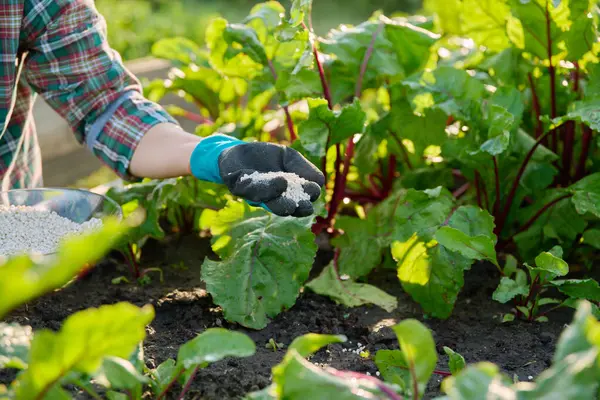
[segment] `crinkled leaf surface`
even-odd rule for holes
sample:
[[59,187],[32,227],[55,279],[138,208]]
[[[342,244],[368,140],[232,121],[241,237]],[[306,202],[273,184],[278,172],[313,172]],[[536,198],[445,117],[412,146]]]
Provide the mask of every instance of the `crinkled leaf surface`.
[[569,267],[567,263],[561,258],[562,254],[562,249],[559,256],[552,253],[552,251],[540,253],[536,258],[535,261],[537,269],[544,271],[550,274],[550,276],[562,276],[566,275],[569,271]]
[[342,280],[337,274],[333,264],[329,264],[318,277],[309,282],[306,286],[317,294],[328,296],[338,303],[342,304],[348,307],[355,307],[366,304],[374,304],[389,312],[393,311],[397,306],[397,299],[375,286],[363,283],[357,283],[350,279]]
[[508,277],[502,277],[498,286],[494,292],[492,296],[493,299],[501,303],[506,303],[514,298],[519,295],[526,296],[529,292],[529,288],[527,284],[518,282]]
[[593,45],[597,38],[597,28],[595,19],[593,17],[593,10],[597,3],[593,0],[566,0],[561,2],[560,7],[568,7],[569,15],[568,20],[569,28],[562,34],[561,39],[565,41],[565,45],[568,52],[566,59],[574,61],[579,60],[587,53],[593,50]]
[[410,380],[410,369],[402,350],[380,350],[376,353],[374,361],[383,379],[387,382],[398,385],[402,388],[403,392],[407,391]]
[[278,217],[261,210],[252,210],[242,202],[231,202],[226,208],[218,213],[211,231],[214,237],[213,249],[221,256],[222,261],[205,260],[202,269],[202,278],[215,303],[222,306],[225,318],[250,328],[259,329],[267,325],[268,319],[293,306],[299,293],[300,288],[308,277],[316,252],[316,245],[310,228],[314,218]]
[[415,234],[427,241],[431,240],[441,224],[447,219],[452,209],[453,203],[452,195],[444,188],[439,187],[435,189],[422,191],[417,191],[413,189],[397,192],[381,203],[380,208],[384,215],[388,215],[393,224],[393,230],[389,240],[407,241]]
[[30,326],[24,326],[14,323],[0,323],[0,369],[9,368],[23,369],[27,367],[27,363],[32,335],[32,330]]
[[46,330],[37,331],[31,344],[28,369],[17,380],[18,384],[16,389],[18,398],[33,399],[53,388],[60,388],[60,378],[72,371],[91,374],[97,371],[105,357],[112,356],[123,358],[129,357],[135,348],[146,336],[145,326],[154,318],[154,309],[149,305],[140,308],[128,303],[118,303],[113,305],[107,305],[78,312],[68,317],[61,329],[57,332]]
[[563,293],[573,298],[591,300],[589,301],[600,302],[600,286],[596,280],[592,278],[585,279],[578,279],[556,280],[549,282],[555,286]]
[[203,50],[193,41],[189,39],[181,37],[176,37],[174,38],[169,38],[161,39],[152,46],[152,55],[157,58],[165,59],[180,67],[192,64],[200,65],[206,57]]
[[584,100],[573,103],[572,108],[565,116],[559,117],[552,121],[556,127],[557,126],[562,124],[567,121],[574,121],[582,123],[588,126],[593,130],[596,131],[600,130],[600,114],[598,110],[600,109],[600,99],[593,98],[588,100]]
[[558,51],[558,38],[562,33],[554,19],[555,9],[553,1],[539,0],[508,0],[511,13],[517,19],[511,20],[507,28],[508,35],[515,46],[533,54],[543,60],[548,59],[548,54],[556,54]]
[[125,225],[109,219],[104,221],[102,228],[84,235],[70,238],[63,242],[55,256],[37,263],[27,256],[19,256],[8,259],[4,264],[0,264],[0,305],[0,318],[16,307],[24,303],[50,291],[59,288],[68,282],[83,268],[88,264],[98,261],[113,247],[126,231]]
[[213,363],[227,357],[248,357],[254,355],[256,348],[255,343],[245,334],[221,328],[210,328],[180,347],[177,359],[177,365],[187,370],[188,369]]
[[443,226],[435,233],[435,240],[449,250],[459,253],[465,257],[475,260],[486,260],[498,265],[493,241],[488,237],[482,235],[471,237],[457,229],[447,226]]
[[496,237],[493,232],[494,226],[493,217],[486,211],[474,206],[463,206],[458,208],[450,218],[447,226],[442,226],[435,234],[435,239],[449,250],[457,252],[466,257],[475,260],[487,260],[498,266],[495,248]]
[[323,99],[308,99],[309,110],[309,118],[300,124],[298,133],[303,146],[311,155],[321,157],[325,155],[329,136],[329,145],[333,145],[341,142],[355,134],[362,133],[364,126],[366,115],[362,109],[358,100],[356,100],[352,103],[343,107],[339,112],[332,111],[328,108],[327,101]]
[[458,293],[464,284],[463,272],[471,266],[472,261],[457,253],[452,252],[434,241],[425,241],[415,235],[405,242],[396,241],[392,245],[392,254],[398,265],[398,276],[404,289],[419,303],[426,313],[439,318],[447,318],[452,312]]

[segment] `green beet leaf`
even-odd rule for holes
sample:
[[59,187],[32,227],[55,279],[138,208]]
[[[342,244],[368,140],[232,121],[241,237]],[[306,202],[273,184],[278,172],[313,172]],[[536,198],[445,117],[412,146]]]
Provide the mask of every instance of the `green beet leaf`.
[[19,256],[8,259],[4,264],[0,264],[0,269],[3,279],[0,280],[0,318],[18,306],[66,284],[80,271],[87,265],[96,262],[112,249],[126,232],[126,225],[108,218],[100,229],[84,235],[70,238],[63,242],[55,256],[38,263],[26,256]]
[[330,335],[309,333],[295,338],[288,348],[288,352],[295,351],[302,357],[307,358],[329,344],[340,343],[344,342],[348,339],[342,335]]
[[27,362],[29,354],[30,344],[32,337],[32,330],[30,326],[23,326],[13,323],[0,323],[0,370],[7,368],[25,369],[27,366]]
[[569,267],[567,263],[562,259],[562,250],[558,246],[547,252],[543,252],[538,255],[535,259],[535,263],[538,270],[545,271],[551,276],[562,276],[566,275],[569,271]]
[[592,278],[585,279],[578,279],[556,280],[549,282],[555,286],[563,293],[573,298],[591,300],[589,301],[600,302],[600,286],[596,280]]
[[107,305],[78,312],[70,316],[57,333],[47,330],[37,331],[31,344],[28,369],[17,378],[16,394],[18,398],[34,399],[51,390],[60,388],[60,379],[66,376],[70,371],[91,374],[96,373],[104,358],[110,356],[125,358],[129,357],[135,348],[146,336],[145,327],[154,318],[154,309],[149,305],[140,308],[128,303],[118,303],[113,305]]
[[572,322],[561,334],[557,344],[553,360],[554,365],[559,363],[569,356],[580,353],[585,353],[594,347],[598,348],[600,345],[597,334],[600,324],[592,314],[592,304],[587,301],[579,301],[576,307],[576,312]]
[[[384,17],[379,18],[385,22],[385,32],[386,36],[393,46],[399,61],[403,68],[403,72],[407,76],[412,74],[424,67],[429,59],[430,53],[430,49],[438,40],[439,36],[421,27],[417,27],[406,20],[397,19],[391,20]],[[380,69],[376,68],[380,75],[383,73]],[[369,65],[373,65],[370,60]]]
[[175,360],[171,359],[167,359],[167,360],[160,364],[157,368],[153,369],[150,373],[151,380],[150,384],[152,388],[153,392],[156,396],[160,395],[168,386],[173,380],[177,378],[180,369]]
[[213,249],[221,256],[222,261],[205,260],[202,269],[202,278],[215,303],[222,306],[225,318],[250,328],[260,329],[266,326],[268,320],[294,304],[302,285],[308,277],[316,252],[314,237],[310,229],[314,218],[282,218],[258,209],[254,210],[240,202],[231,202],[225,209],[217,213],[211,232],[213,236]]
[[276,87],[279,92],[283,93],[285,101],[290,102],[298,101],[308,97],[316,97],[320,95],[322,91],[319,75],[314,71],[309,69],[301,69],[297,74],[293,74],[287,71],[280,73],[276,82]]
[[451,194],[444,188],[439,187],[432,190],[418,191],[411,189],[395,193],[379,205],[380,212],[389,217],[393,224],[392,234],[390,236],[390,241],[395,240],[404,242],[410,239],[415,233],[422,239],[427,241],[431,240],[441,224],[448,218],[453,206],[453,199]]
[[[336,227],[344,233],[331,241],[332,245],[339,249],[339,255],[338,262],[340,275],[348,275],[355,279],[366,275],[369,273],[381,263],[383,250],[390,243],[387,243],[390,231],[389,220],[384,219],[381,213],[371,212],[368,215],[366,220],[352,217],[342,216],[336,219]],[[358,264],[356,260],[362,260]]]
[[116,357],[108,357],[103,360],[102,371],[103,378],[110,384],[108,385],[111,389],[122,390],[126,390],[131,394],[131,398],[141,398],[143,385],[149,382],[149,379],[137,370],[132,363],[124,359]]
[[574,121],[582,123],[586,125],[595,131],[600,130],[600,115],[597,113],[600,106],[600,99],[592,98],[592,99],[575,102],[573,104],[570,111],[565,116],[559,117],[553,120],[553,126],[559,126],[568,121]]
[[589,229],[584,232],[583,237],[583,243],[593,247],[596,249],[600,249],[600,229]]
[[[210,53],[209,59],[211,67],[223,74],[232,77],[238,77],[248,79],[254,78],[257,74],[263,70],[263,60],[266,65],[266,54],[254,31],[249,27],[237,26],[231,27],[224,18],[215,18],[209,25],[206,30],[205,40]],[[241,45],[242,49],[233,48],[229,45],[233,43],[237,43]]]
[[593,398],[597,396],[598,386],[598,356],[600,349],[600,343],[598,333],[600,329],[600,324],[592,314],[592,306],[588,301],[583,301],[578,304],[577,311],[572,322],[562,333],[557,344],[552,367],[541,374],[535,381],[536,385],[520,392],[520,398],[529,399],[546,398],[552,396],[558,396],[565,399],[572,399]]
[[493,233],[494,225],[493,219],[489,213],[474,206],[464,206],[457,209],[448,222],[448,226],[442,226],[435,234],[435,239],[450,251],[457,252],[466,257],[475,260],[487,260],[498,266],[495,248],[496,235]]
[[328,108],[326,100],[322,99],[308,99],[308,103],[310,111],[308,119],[302,122],[299,126],[299,136],[303,146],[311,155],[321,157],[325,155],[327,144],[332,145],[341,142],[355,134],[360,133],[364,130],[364,126],[366,115],[362,109],[358,100],[342,108],[341,112],[333,112]]
[[591,349],[585,352],[570,355],[564,359],[557,362],[549,369],[543,372],[535,381],[535,387],[526,389],[519,392],[519,398],[529,400],[555,397],[563,399],[570,399],[574,400],[587,398],[591,399],[596,397],[598,392],[598,376],[597,365],[598,349]]
[[561,2],[560,7],[564,7],[568,5],[569,14],[568,23],[570,23],[569,28],[562,34],[561,39],[564,40],[568,53],[566,59],[574,61],[580,60],[586,53],[592,51],[592,47],[598,35],[596,23],[592,15],[596,2],[593,0],[570,0]]
[[402,350],[378,350],[375,356],[375,363],[383,379],[387,382],[399,386],[405,394],[409,390],[409,386],[411,381],[410,368]]
[[466,363],[464,357],[458,353],[448,347],[444,346],[444,351],[449,358],[449,363],[448,361],[450,372],[451,370],[452,375],[456,375],[462,371],[466,367]]
[[353,375],[356,373],[346,373],[331,369],[325,370],[307,361],[294,351],[288,354],[282,363],[273,368],[273,382],[274,386],[271,391],[276,394],[272,397],[258,397],[262,398],[274,398],[294,400],[302,400],[306,399],[317,400],[327,400],[331,399],[342,400],[382,400],[390,398],[378,389],[383,383],[364,377]]
[[210,328],[190,341],[181,346],[178,353],[177,362],[179,366],[185,369],[195,368],[199,366],[203,367],[209,363],[213,363],[227,357],[248,357],[254,355],[256,348],[254,342],[246,335],[242,333],[231,331],[221,328]]
[[450,251],[457,252],[466,257],[475,260],[486,260],[491,262],[495,265],[498,265],[493,241],[488,237],[482,235],[474,237],[470,237],[459,230],[448,226],[443,226],[435,233],[435,239],[440,244],[444,246]]
[[203,64],[207,57],[206,52],[199,47],[196,43],[186,38],[180,37],[176,37],[174,38],[161,39],[152,46],[152,55],[155,57],[167,60],[179,67],[184,67],[193,64],[199,65]]
[[255,5],[250,11],[249,15],[242,21],[246,24],[250,23],[255,20],[259,20],[263,22],[264,26],[268,29],[274,29],[281,23],[282,15],[286,13],[285,7],[276,1],[267,1]]
[[442,388],[447,395],[447,399],[454,400],[472,400],[493,398],[497,400],[515,400],[517,396],[513,388],[510,387],[510,381],[500,373],[499,369],[496,365],[486,362],[480,362],[467,367],[456,376],[450,377],[443,381]]
[[[398,339],[400,348],[409,368],[411,378],[411,382],[417,382],[419,394],[412,393],[413,398],[421,397],[430,378],[436,366],[438,358],[433,337],[429,329],[417,320],[411,319],[407,319],[392,327]],[[407,385],[411,391],[413,390],[413,385]]]
[[419,303],[426,313],[439,318],[446,318],[451,314],[458,294],[464,283],[464,271],[470,267],[473,261],[457,253],[451,251],[434,241],[424,241],[416,235],[404,242],[397,241],[392,244],[392,254],[398,265],[398,276],[405,291],[409,293],[413,299]]
[[554,2],[543,0],[530,0],[526,1],[516,0],[507,0],[512,14],[517,20],[510,20],[507,28],[507,32],[510,39],[516,47],[521,48],[543,60],[547,60],[549,56],[558,53],[558,39],[562,32],[554,19],[556,12],[554,6]]
[[[389,35],[383,28],[387,25],[381,16],[378,20],[364,22],[356,26],[342,29],[334,29],[328,34],[327,38],[320,43],[320,48],[324,53],[335,54],[336,58],[353,79],[357,79],[367,50],[370,46],[373,50],[368,62],[369,67],[365,72],[364,78],[367,83],[386,76],[391,77],[403,73],[403,64],[399,60],[393,44],[389,39]],[[410,50],[422,48],[418,43]],[[426,46],[425,51],[429,51]],[[426,59],[421,57],[421,61]]]
[[264,65],[268,64],[267,56],[264,47],[260,42],[255,31],[250,27],[239,24],[228,24],[223,33],[223,39],[231,46],[236,44],[242,47],[241,49],[235,48],[248,55],[251,59],[257,63]]
[[389,312],[397,308],[397,299],[374,286],[367,284],[355,282],[349,279],[343,280],[337,274],[333,264],[329,264],[318,277],[309,282],[306,286],[317,294],[327,296],[335,301],[348,307],[355,307],[367,304],[374,304]]
[[529,292],[529,288],[527,284],[520,283],[512,279],[505,276],[506,277],[502,277],[498,286],[494,292],[492,296],[493,299],[501,303],[506,303],[514,298],[518,296],[526,296]]
[[290,13],[290,18],[289,23],[293,26],[297,26],[301,24],[304,20],[307,15],[310,14],[312,7],[312,0],[293,0],[292,3]]

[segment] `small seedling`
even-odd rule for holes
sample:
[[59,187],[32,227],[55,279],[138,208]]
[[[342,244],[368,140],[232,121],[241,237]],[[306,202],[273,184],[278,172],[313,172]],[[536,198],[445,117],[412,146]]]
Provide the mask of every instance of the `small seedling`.
[[278,352],[277,351],[285,348],[285,344],[281,343],[277,343],[273,338],[270,338],[268,342],[265,344],[265,348],[269,348],[273,350],[274,352]]

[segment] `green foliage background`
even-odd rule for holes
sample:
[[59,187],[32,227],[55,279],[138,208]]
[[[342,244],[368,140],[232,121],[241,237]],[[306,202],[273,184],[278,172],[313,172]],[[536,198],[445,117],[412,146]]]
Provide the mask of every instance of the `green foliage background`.
[[[107,21],[109,42],[113,48],[119,52],[126,61],[150,55],[151,46],[160,39],[167,37],[183,36],[202,44],[204,40],[204,32],[210,20],[219,15],[231,20],[241,20],[258,1],[250,0],[95,0],[96,7]],[[374,10],[381,9],[387,14],[398,12],[415,12],[421,7],[421,0],[359,0],[350,2],[341,0],[318,1],[314,6],[314,14],[313,19],[316,31],[320,34],[324,34],[330,29],[340,24],[357,24],[367,19]],[[283,6],[290,6],[285,1]]]

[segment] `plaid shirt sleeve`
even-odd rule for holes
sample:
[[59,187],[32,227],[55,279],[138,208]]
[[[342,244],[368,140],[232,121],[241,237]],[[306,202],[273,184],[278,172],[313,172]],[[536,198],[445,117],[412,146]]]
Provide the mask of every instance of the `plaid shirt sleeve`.
[[99,159],[125,180],[138,181],[128,171],[130,161],[141,138],[154,125],[166,122],[177,124],[160,106],[143,98],[141,84],[124,66],[118,54],[109,47],[106,38],[106,23],[96,10],[92,0],[28,0],[25,11],[23,32],[28,54],[24,72],[28,84],[46,100],[48,104],[67,120],[79,142],[87,145]]

